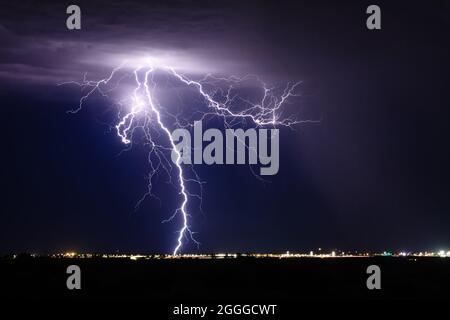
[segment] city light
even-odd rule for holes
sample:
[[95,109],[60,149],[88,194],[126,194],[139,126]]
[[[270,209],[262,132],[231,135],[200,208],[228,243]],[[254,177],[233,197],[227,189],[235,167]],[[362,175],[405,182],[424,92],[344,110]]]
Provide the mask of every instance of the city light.
[[[84,253],[78,253],[71,251],[49,255],[41,255],[34,253],[29,256],[38,258],[41,257],[80,259],[91,258],[116,259],[128,259],[134,261],[140,260],[161,259],[240,259],[244,258],[249,259],[297,259],[301,258],[320,259],[364,258],[379,257],[398,257],[403,258],[414,257],[445,258],[450,257],[450,250],[426,251],[415,252],[403,251],[392,253],[388,251],[384,251],[380,253],[376,252],[344,251],[340,250],[326,251],[322,249],[316,251],[302,252],[297,252],[287,251],[283,253],[229,253],[223,252],[219,253],[199,254],[147,254],[128,254],[122,253],[106,254]],[[19,256],[14,254],[11,258],[15,259]]]

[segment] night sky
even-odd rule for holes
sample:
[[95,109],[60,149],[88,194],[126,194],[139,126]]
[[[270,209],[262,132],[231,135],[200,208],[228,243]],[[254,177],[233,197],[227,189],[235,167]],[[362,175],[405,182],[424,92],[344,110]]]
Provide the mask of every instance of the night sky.
[[2,114],[0,252],[50,252],[71,250],[83,252],[169,253],[174,247],[179,220],[161,224],[173,212],[175,190],[162,181],[155,187],[162,201],[148,200],[134,213],[134,206],[146,189],[146,154],[143,145],[121,154],[124,146],[110,127],[117,121],[114,106],[96,96],[78,114],[68,114],[80,97],[80,90],[72,86],[56,86],[59,82],[80,80],[86,71],[93,78],[107,75],[120,59],[146,54],[167,56],[192,74],[211,72],[222,74],[257,74],[270,83],[302,80],[301,97],[294,101],[303,118],[321,119],[320,123],[297,125],[295,131],[281,128],[280,171],[265,183],[254,177],[247,166],[196,166],[205,186],[202,213],[194,210],[191,226],[201,244],[199,251],[190,242],[183,252],[277,252],[325,249],[362,250],[427,250],[446,249],[450,246],[449,58],[450,5],[448,1],[410,2],[375,1],[382,9],[382,30],[367,31],[365,10],[373,1],[289,3],[284,1],[91,1],[75,1],[82,9],[82,31],[67,31],[65,8],[73,2],[23,1],[1,1],[0,20],[0,96]]

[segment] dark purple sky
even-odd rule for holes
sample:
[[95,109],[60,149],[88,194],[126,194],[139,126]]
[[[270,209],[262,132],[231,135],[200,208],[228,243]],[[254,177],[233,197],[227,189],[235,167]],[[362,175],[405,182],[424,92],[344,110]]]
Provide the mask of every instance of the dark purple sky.
[[0,14],[0,76],[3,117],[2,177],[3,195],[0,223],[0,252],[73,250],[84,251],[171,252],[177,224],[160,224],[170,211],[173,190],[161,187],[162,203],[147,201],[138,212],[133,213],[134,204],[145,190],[145,152],[138,149],[117,157],[123,146],[106,124],[114,123],[115,115],[106,101],[95,99],[80,113],[71,116],[66,113],[79,98],[79,89],[55,86],[59,82],[79,80],[86,71],[93,78],[106,75],[120,60],[150,56],[192,74],[210,73],[237,74],[256,73],[271,83],[302,80],[302,96],[296,103],[306,114],[323,118],[320,124],[300,126],[296,131],[282,130],[280,173],[265,184],[255,179],[247,167],[199,167],[199,173],[206,182],[203,213],[193,216],[193,228],[202,244],[201,251],[291,251],[321,248],[395,250],[448,248],[450,244],[449,119],[449,5],[444,1],[434,1],[415,5],[410,2],[378,2],[382,9],[382,31],[370,32],[365,27],[365,9],[370,1],[352,1],[345,4],[323,1],[300,4],[286,1],[160,1],[77,1],[82,10],[82,31],[70,32],[65,29],[65,2],[30,1],[2,2]]

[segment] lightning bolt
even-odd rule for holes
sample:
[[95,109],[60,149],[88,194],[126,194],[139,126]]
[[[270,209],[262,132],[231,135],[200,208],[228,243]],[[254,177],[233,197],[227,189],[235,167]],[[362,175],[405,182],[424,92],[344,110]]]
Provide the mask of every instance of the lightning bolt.
[[[188,201],[190,197],[197,197],[201,202],[202,198],[202,182],[192,168],[194,178],[190,178],[182,164],[182,156],[172,137],[169,126],[165,121],[162,113],[175,119],[174,123],[177,128],[192,126],[192,124],[183,125],[176,115],[171,114],[162,108],[153,95],[153,90],[158,85],[154,77],[156,72],[162,72],[189,88],[193,88],[206,104],[208,111],[201,111],[200,121],[210,117],[222,117],[225,127],[230,128],[243,121],[250,121],[255,127],[266,126],[282,126],[291,127],[295,124],[309,122],[318,122],[314,120],[297,120],[293,117],[284,117],[281,108],[287,102],[289,98],[299,96],[295,90],[302,82],[287,83],[278,95],[274,86],[270,88],[258,77],[254,75],[249,75],[242,77],[220,77],[208,74],[199,80],[193,80],[169,66],[139,66],[135,68],[127,68],[128,62],[126,61],[111,71],[108,77],[97,81],[88,80],[86,74],[81,82],[71,81],[59,84],[75,84],[86,92],[80,99],[78,106],[67,112],[72,113],[79,113],[87,99],[97,92],[106,98],[110,98],[110,94],[119,87],[123,79],[127,77],[133,77],[135,86],[130,97],[123,99],[115,99],[115,103],[122,107],[126,104],[131,103],[131,109],[122,116],[119,112],[119,120],[115,127],[117,135],[123,144],[132,146],[133,136],[137,129],[142,129],[149,148],[148,158],[150,166],[150,172],[148,176],[148,190],[138,202],[136,208],[144,201],[147,196],[156,197],[152,192],[154,175],[161,170],[165,171],[171,183],[172,162],[176,168],[177,186],[181,200],[180,204],[173,214],[165,222],[173,220],[176,216],[181,216],[182,224],[177,233],[177,240],[172,255],[178,255],[183,246],[185,240],[191,240],[199,246],[189,225]],[[255,102],[239,94],[239,86],[247,81],[254,81],[264,94]],[[165,146],[152,136],[152,128],[156,125],[158,132],[162,133],[168,141]],[[188,192],[187,183],[197,183],[200,187],[200,194]],[[170,161],[166,155],[168,151],[175,155],[175,161]],[[119,71],[124,71],[124,75],[118,76]]]

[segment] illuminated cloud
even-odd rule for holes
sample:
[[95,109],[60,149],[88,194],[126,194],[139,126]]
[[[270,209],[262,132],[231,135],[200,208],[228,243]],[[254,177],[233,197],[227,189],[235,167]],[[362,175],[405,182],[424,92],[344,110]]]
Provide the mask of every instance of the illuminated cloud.
[[139,64],[141,60],[151,59],[162,64],[171,66],[187,73],[212,73],[240,72],[246,64],[241,46],[232,45],[239,34],[239,24],[234,21],[232,12],[223,11],[219,14],[217,10],[206,6],[196,7],[180,2],[178,6],[168,7],[162,4],[152,5],[130,1],[125,3],[111,2],[81,3],[82,15],[82,29],[78,31],[70,31],[65,28],[65,6],[56,4],[42,4],[31,13],[26,4],[16,4],[1,13],[0,36],[2,44],[0,51],[0,79],[52,84],[71,79],[79,79],[85,71],[89,70],[91,76],[100,76],[124,60],[132,60]]

